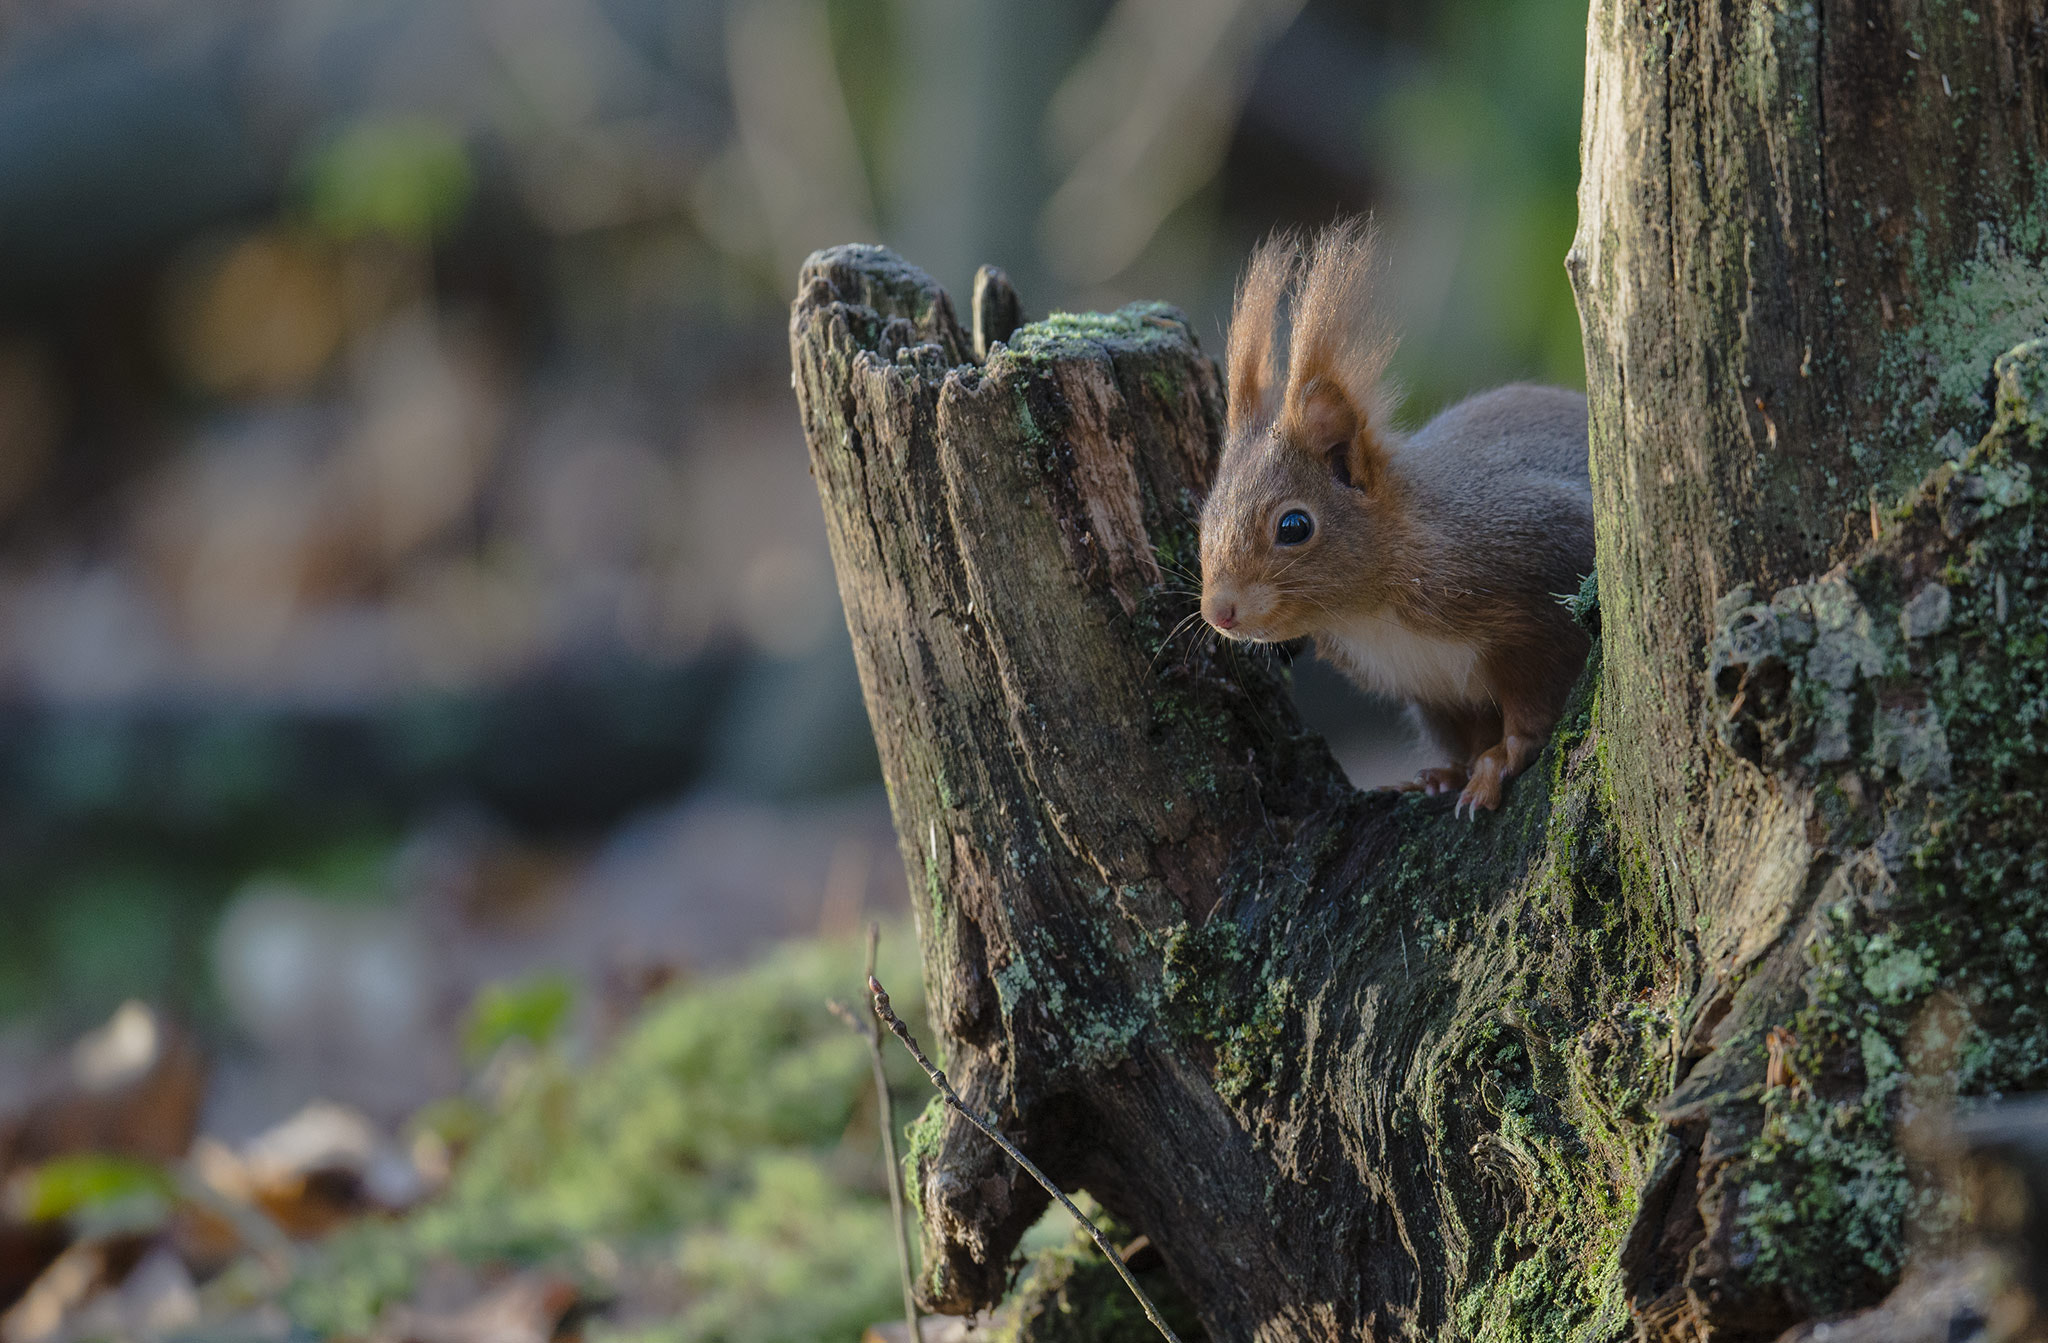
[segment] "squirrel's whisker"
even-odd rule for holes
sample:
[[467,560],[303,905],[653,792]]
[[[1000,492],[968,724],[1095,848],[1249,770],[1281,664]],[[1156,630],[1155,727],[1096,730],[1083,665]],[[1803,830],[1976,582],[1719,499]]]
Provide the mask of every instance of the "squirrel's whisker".
[[1159,659],[1163,656],[1177,636],[1192,623],[1202,618],[1199,609],[1183,617],[1162,639],[1159,647],[1155,652],[1147,668],[1147,680],[1151,677],[1156,670]]

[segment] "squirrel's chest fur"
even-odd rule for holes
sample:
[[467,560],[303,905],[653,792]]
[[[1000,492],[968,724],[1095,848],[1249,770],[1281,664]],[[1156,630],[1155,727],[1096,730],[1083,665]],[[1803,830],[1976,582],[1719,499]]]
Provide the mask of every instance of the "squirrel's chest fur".
[[1317,649],[1367,691],[1405,700],[1447,705],[1486,702],[1488,695],[1479,675],[1479,651],[1474,645],[1415,632],[1389,615],[1361,617],[1316,635]]

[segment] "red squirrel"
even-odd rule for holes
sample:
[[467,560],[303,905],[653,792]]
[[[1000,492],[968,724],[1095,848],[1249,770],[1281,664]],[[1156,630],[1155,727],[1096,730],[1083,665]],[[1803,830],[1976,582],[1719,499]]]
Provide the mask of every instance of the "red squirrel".
[[[1230,639],[1271,644],[1313,635],[1317,651],[1368,692],[1407,700],[1428,737],[1450,758],[1401,788],[1437,794],[1459,789],[1458,814],[1498,808],[1503,785],[1528,766],[1559,717],[1589,648],[1588,634],[1561,602],[1594,567],[1586,399],[1566,389],[1517,384],[1480,393],[1450,407],[1411,435],[1392,426],[1396,399],[1382,376],[1394,342],[1375,316],[1371,291],[1377,266],[1369,227],[1355,221],[1326,229],[1305,248],[1288,237],[1271,239],[1256,251],[1237,295],[1228,337],[1226,442],[1200,521],[1203,617]],[[1275,326],[1291,291],[1291,331],[1283,384]]]

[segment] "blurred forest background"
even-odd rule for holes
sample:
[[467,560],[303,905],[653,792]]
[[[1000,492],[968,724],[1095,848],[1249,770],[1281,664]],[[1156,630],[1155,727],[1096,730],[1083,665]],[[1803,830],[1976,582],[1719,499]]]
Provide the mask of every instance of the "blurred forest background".
[[[455,1338],[516,1284],[541,1339],[600,1296],[663,1337],[809,1337],[888,1315],[895,1294],[864,1052],[820,1004],[858,991],[859,928],[884,917],[897,981],[915,999],[903,885],[788,383],[785,313],[802,256],[836,241],[883,240],[963,296],[978,262],[1004,266],[1032,315],[1160,297],[1185,307],[1215,351],[1240,261],[1267,230],[1371,210],[1383,224],[1410,418],[1511,378],[1583,383],[1578,328],[1561,261],[1574,225],[1585,0],[26,0],[0,10],[0,1171],[0,1335],[16,1340],[236,1328]],[[1391,713],[1302,668],[1303,705],[1364,783],[1410,773],[1413,753]],[[421,1264],[561,1263],[574,1290],[451,1267],[436,1308]],[[404,1209],[446,1184],[440,1200],[352,1241],[315,1207]],[[590,1181],[586,1146],[624,1145],[661,1175]],[[68,1297],[44,1289],[82,1245],[100,1256]],[[139,1111],[80,1121],[92,1098],[147,1093]],[[713,1006],[754,995],[751,1026]]]

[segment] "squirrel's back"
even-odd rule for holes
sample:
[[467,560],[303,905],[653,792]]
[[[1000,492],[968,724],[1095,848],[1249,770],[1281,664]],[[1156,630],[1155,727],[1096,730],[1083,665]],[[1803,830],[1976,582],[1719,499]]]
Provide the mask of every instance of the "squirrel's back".
[[[1457,454],[1459,469],[1494,475],[1505,469],[1540,472],[1588,485],[1588,411],[1584,395],[1564,388],[1531,384],[1511,384],[1479,393],[1448,407],[1405,441],[1407,451]],[[1452,464],[1440,456],[1435,460],[1445,468]]]
[[1593,564],[1587,409],[1584,395],[1558,387],[1514,384],[1479,393],[1446,409],[1405,441],[1393,455],[1393,467],[1424,512],[1439,521],[1435,534],[1450,545],[1438,558],[1441,573],[1458,572],[1484,588],[1514,574],[1534,589],[1560,594],[1573,591]]

